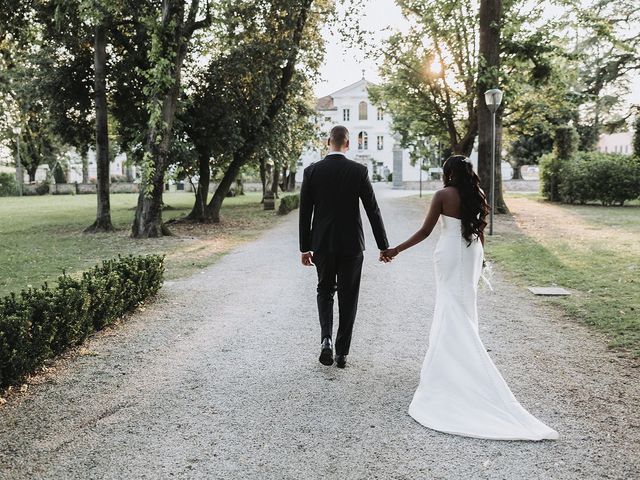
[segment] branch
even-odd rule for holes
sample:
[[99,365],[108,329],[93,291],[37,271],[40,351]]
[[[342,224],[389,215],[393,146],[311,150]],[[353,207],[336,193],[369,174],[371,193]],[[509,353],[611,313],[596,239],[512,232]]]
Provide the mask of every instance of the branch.
[[194,0],[192,4],[188,15],[187,22],[185,26],[185,34],[190,38],[196,30],[203,29],[209,27],[212,23],[213,19],[211,14],[210,5],[208,0],[206,2],[206,9],[205,18],[197,21],[195,20],[199,6],[199,0]]

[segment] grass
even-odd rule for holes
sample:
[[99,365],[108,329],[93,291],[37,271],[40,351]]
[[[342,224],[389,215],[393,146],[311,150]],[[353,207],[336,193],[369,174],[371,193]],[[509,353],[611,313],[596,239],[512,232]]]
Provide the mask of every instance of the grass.
[[[129,232],[137,199],[136,194],[119,194],[111,196],[112,220],[117,230],[115,233],[86,235],[81,231],[95,220],[96,197],[92,195],[25,197],[0,197],[0,296],[29,286],[37,286],[46,281],[54,281],[64,270],[68,273],[78,272],[93,266],[101,260],[114,257],[118,255],[160,253],[167,255],[167,279],[185,276],[209,265],[240,243],[253,239],[262,231],[278,220],[275,212],[265,212],[260,204],[260,194],[250,193],[245,196],[226,199],[222,211],[222,223],[214,225],[196,225],[181,223],[171,225],[174,236],[155,239],[136,240],[129,237]],[[194,198],[191,193],[167,193],[164,201],[169,207],[162,216],[165,221],[184,216],[190,211]]]
[[640,206],[637,201],[625,207],[577,206],[548,204],[538,199],[509,197],[507,201],[514,217],[498,217],[495,229],[497,234],[487,241],[487,256],[513,274],[515,280],[523,286],[543,286],[558,285],[573,291],[570,297],[548,300],[563,309],[569,316],[593,326],[606,334],[610,339],[610,346],[640,357],[640,247],[636,239],[640,233]]

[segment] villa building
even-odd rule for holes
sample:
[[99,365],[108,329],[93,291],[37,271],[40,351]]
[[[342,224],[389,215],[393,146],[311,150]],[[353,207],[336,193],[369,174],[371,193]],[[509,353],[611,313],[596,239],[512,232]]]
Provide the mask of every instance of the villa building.
[[634,154],[632,145],[633,139],[633,134],[630,130],[626,132],[622,132],[610,134],[601,134],[599,140],[597,150],[604,153],[616,153],[630,155]]
[[[337,91],[318,99],[316,108],[323,134],[327,137],[331,128],[336,125],[344,125],[350,131],[350,147],[346,157],[367,166],[371,180],[387,180],[389,174],[393,172],[393,182],[396,187],[411,182],[420,181],[420,168],[410,164],[408,150],[400,148],[391,128],[392,118],[387,112],[371,104],[368,93],[368,87],[373,84],[364,78]],[[304,168],[323,157],[327,152],[327,148],[320,149],[310,149],[304,152],[299,162],[295,180],[301,182]]]

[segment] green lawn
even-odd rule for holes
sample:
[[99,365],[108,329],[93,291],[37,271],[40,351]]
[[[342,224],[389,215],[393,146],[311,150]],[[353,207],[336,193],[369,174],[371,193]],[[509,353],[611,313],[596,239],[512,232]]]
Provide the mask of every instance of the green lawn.
[[[177,235],[158,239],[135,240],[128,237],[137,198],[136,194],[116,194],[111,196],[113,222],[118,231],[114,233],[89,235],[81,233],[83,229],[92,223],[95,217],[96,199],[94,195],[23,197],[0,197],[0,295],[19,290],[29,285],[37,286],[46,281],[54,281],[64,269],[69,273],[81,271],[105,259],[119,255],[157,253],[167,254],[167,278],[174,278],[189,274],[213,262],[237,244],[251,239],[278,220],[275,213],[262,211],[259,194],[252,193],[245,196],[226,199],[223,207],[221,224],[205,226],[185,224],[171,225],[171,229]],[[165,221],[183,216],[190,211],[194,197],[188,193],[167,193],[164,199],[169,208],[162,214]]]
[[628,351],[640,357],[640,244],[637,240],[640,230],[640,206],[635,202],[625,207],[551,205],[540,200],[511,197],[506,200],[515,218],[498,216],[495,236],[487,241],[487,256],[512,274],[515,281],[523,286],[548,286],[554,284],[571,289],[573,296],[547,300],[563,308],[570,316],[595,327],[607,334],[613,347]]

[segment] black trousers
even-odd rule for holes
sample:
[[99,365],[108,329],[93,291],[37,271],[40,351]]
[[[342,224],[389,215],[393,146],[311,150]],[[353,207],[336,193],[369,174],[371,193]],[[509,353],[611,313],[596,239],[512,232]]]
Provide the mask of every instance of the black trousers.
[[363,254],[349,255],[314,253],[313,259],[318,275],[317,300],[321,330],[321,339],[328,337],[333,338],[333,317],[334,295],[337,290],[338,295],[339,317],[339,324],[335,342],[335,355],[347,355],[349,351],[354,323],[356,317],[363,260]]

